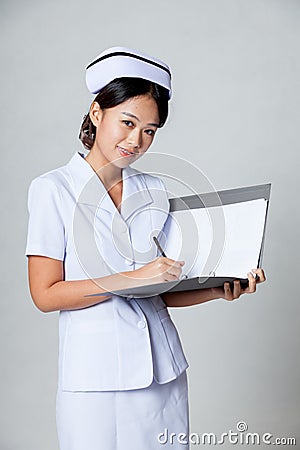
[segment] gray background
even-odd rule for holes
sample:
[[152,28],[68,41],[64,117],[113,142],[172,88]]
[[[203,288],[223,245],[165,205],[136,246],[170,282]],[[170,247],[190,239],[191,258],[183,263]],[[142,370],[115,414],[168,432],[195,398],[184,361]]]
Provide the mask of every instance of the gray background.
[[[170,311],[180,332],[189,363],[191,431],[198,433],[235,431],[238,420],[246,421],[250,432],[270,432],[276,437],[297,437],[299,442],[293,448],[300,448],[299,397],[299,229],[298,186],[299,158],[300,2],[296,0],[253,0],[131,1],[15,1],[1,0],[1,140],[2,154],[1,175],[2,215],[1,251],[1,393],[0,450],[56,450],[55,408],[57,349],[57,313],[42,314],[32,304],[28,290],[26,260],[24,256],[27,221],[27,188],[35,176],[65,163],[81,147],[77,139],[80,122],[91,100],[84,83],[84,66],[104,49],[113,45],[131,46],[167,61],[173,70],[174,94],[168,124],[157,136],[151,152],[165,152],[184,158],[200,168],[218,190],[267,182],[273,182],[264,264],[268,279],[255,295],[243,297],[232,303],[219,300],[195,307]],[[228,442],[222,448],[233,448]]]

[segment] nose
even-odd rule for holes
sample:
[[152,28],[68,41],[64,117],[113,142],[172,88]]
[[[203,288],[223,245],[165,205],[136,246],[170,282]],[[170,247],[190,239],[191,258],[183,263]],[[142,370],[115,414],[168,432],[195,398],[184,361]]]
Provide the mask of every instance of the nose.
[[132,130],[127,139],[129,145],[133,148],[140,148],[142,145],[142,135],[141,131],[136,128]]

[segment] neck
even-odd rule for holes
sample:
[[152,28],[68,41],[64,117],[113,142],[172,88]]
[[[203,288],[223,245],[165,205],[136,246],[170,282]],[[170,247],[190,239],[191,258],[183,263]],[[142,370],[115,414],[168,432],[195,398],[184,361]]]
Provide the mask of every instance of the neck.
[[96,173],[101,180],[104,185],[108,190],[116,184],[122,180],[122,169],[116,166],[108,161],[104,158],[103,158],[101,154],[97,155],[93,152],[93,148],[85,158],[85,159]]

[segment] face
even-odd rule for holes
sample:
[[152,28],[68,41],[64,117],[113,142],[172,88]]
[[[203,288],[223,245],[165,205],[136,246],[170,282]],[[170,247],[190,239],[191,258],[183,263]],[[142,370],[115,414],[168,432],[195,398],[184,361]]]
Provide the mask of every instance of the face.
[[103,167],[110,162],[116,167],[123,168],[131,164],[146,152],[152,143],[159,124],[159,117],[157,105],[154,99],[149,95],[144,95],[132,98],[112,108],[102,110],[97,103],[93,103],[90,110],[90,116],[93,123],[96,127],[96,136],[94,144],[91,151]]

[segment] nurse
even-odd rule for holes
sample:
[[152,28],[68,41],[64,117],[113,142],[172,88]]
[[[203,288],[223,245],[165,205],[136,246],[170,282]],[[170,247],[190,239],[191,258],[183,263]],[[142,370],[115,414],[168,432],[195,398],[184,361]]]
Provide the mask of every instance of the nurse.
[[[159,178],[135,170],[130,166],[149,149],[157,132],[165,123],[168,113],[168,103],[171,97],[171,75],[169,67],[164,62],[127,48],[115,47],[105,51],[87,66],[86,77],[88,89],[96,96],[82,124],[80,138],[88,154],[76,153],[66,165],[37,177],[30,185],[28,198],[29,216],[27,246],[30,292],[35,305],[43,312],[59,311],[59,362],[57,400],[57,427],[60,450],[152,450],[162,448],[161,435],[174,435],[162,446],[172,449],[189,448],[184,438],[189,432],[187,383],[186,370],[188,366],[177,331],[168,313],[168,307],[190,306],[218,298],[233,300],[242,294],[255,292],[257,284],[266,280],[262,269],[253,270],[257,277],[249,273],[249,287],[243,290],[237,280],[232,290],[226,282],[224,288],[162,294],[143,299],[123,298],[114,294],[115,290],[146,284],[179,279],[184,263],[160,256],[151,238],[162,231],[168,216],[169,204],[165,186]],[[95,293],[104,293],[101,297],[87,296]]]

